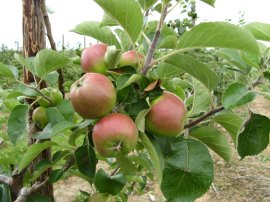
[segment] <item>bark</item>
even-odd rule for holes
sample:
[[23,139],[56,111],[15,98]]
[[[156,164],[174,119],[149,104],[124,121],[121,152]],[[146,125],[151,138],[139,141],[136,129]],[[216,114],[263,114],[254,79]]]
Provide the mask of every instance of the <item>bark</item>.
[[[23,51],[24,57],[32,57],[36,55],[40,50],[46,48],[46,42],[45,27],[44,18],[41,6],[45,4],[44,0],[22,0],[23,6],[23,23],[22,21],[23,29]],[[28,136],[29,144],[34,144],[34,140],[31,138],[32,134],[39,130],[33,125],[32,120],[32,115],[33,109],[29,111],[29,129]],[[30,172],[32,172],[35,165],[38,162],[42,159],[51,159],[51,150],[49,149],[41,153],[41,155],[34,160],[30,166]],[[39,189],[39,193],[48,197],[53,200],[53,189],[52,185],[46,184]],[[24,83],[28,84],[40,79],[34,77],[25,67],[24,70]],[[52,169],[48,169],[37,181],[43,182],[47,179]],[[42,81],[40,88],[46,87],[46,83]],[[25,100],[31,105],[32,100]]]

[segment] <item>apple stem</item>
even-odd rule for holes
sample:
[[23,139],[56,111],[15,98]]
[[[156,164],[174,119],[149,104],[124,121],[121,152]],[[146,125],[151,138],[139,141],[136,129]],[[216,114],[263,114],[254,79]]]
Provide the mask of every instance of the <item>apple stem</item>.
[[120,140],[119,143],[115,146],[114,150],[116,151],[120,151],[122,147],[122,142]]

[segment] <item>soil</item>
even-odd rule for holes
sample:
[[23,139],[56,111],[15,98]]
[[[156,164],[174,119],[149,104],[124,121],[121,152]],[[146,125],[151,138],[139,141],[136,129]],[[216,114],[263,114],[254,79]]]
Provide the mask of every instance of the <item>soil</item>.
[[[215,164],[215,175],[213,184],[207,193],[201,198],[196,200],[196,202],[266,202],[270,201],[270,145],[269,147],[257,156],[247,157],[240,161],[240,159],[235,149],[234,150],[234,154],[231,162],[227,163],[215,154],[212,153]],[[71,177],[61,181],[55,185],[55,194],[56,202],[70,202],[74,201],[76,196],[80,190],[91,192],[89,184],[82,180],[75,177]],[[145,193],[142,195],[134,195],[129,198],[129,202],[160,202],[165,201],[158,187],[157,183],[147,185]],[[265,99],[262,97],[258,97],[252,104],[250,108],[253,112],[263,114],[266,116],[270,117],[270,101]]]

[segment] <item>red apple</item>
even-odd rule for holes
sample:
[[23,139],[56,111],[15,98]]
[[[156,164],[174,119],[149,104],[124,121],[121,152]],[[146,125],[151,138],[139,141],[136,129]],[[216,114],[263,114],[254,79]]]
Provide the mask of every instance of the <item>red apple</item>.
[[114,157],[121,153],[126,154],[135,148],[138,140],[138,131],[136,126],[133,120],[128,116],[123,114],[117,113],[113,113],[104,117],[98,121],[95,125],[93,129],[93,139],[94,145],[97,151],[101,156],[108,157]]
[[87,73],[73,85],[72,85],[70,93],[70,98],[73,106],[76,112],[84,118],[89,119],[94,119],[99,118],[106,115],[111,112],[116,102],[116,92],[114,87],[110,79],[105,76],[101,74],[95,73]]
[[186,115],[187,112],[186,107],[182,100],[179,97],[172,93],[164,91],[163,94],[151,102],[151,108],[146,117],[146,129],[154,135],[161,137],[174,137],[180,135],[180,134],[184,127],[184,122]]
[[141,54],[133,50],[123,53],[119,61],[119,67],[126,66],[130,66],[135,67],[135,68],[139,66],[143,66],[145,61],[145,57]]
[[108,67],[104,59],[107,49],[108,45],[101,43],[100,44],[96,44],[83,50],[82,54],[81,55],[81,66],[83,71],[86,72],[93,72],[102,74],[107,75],[107,69]]

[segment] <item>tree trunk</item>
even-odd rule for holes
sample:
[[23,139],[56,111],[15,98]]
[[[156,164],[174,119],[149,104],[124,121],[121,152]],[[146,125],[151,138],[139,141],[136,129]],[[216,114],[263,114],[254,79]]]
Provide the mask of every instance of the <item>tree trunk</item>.
[[[23,51],[24,57],[31,57],[36,55],[39,50],[46,48],[46,42],[44,18],[42,10],[42,5],[44,5],[44,0],[22,0],[23,8]],[[29,113],[29,135],[28,133],[29,144],[33,144],[34,140],[30,136],[38,130],[32,122],[32,116],[33,108]],[[47,184],[41,188],[39,192],[40,193],[52,199],[53,201],[53,187],[51,184]],[[30,172],[32,172],[35,165],[38,162],[42,159],[51,159],[51,150],[45,150],[32,164],[30,167]],[[27,84],[34,82],[36,78],[24,67],[24,82]],[[43,181],[48,178],[48,176],[52,169],[48,169],[37,181]],[[42,81],[40,88],[46,87],[46,83]],[[32,100],[25,100],[31,105]]]

